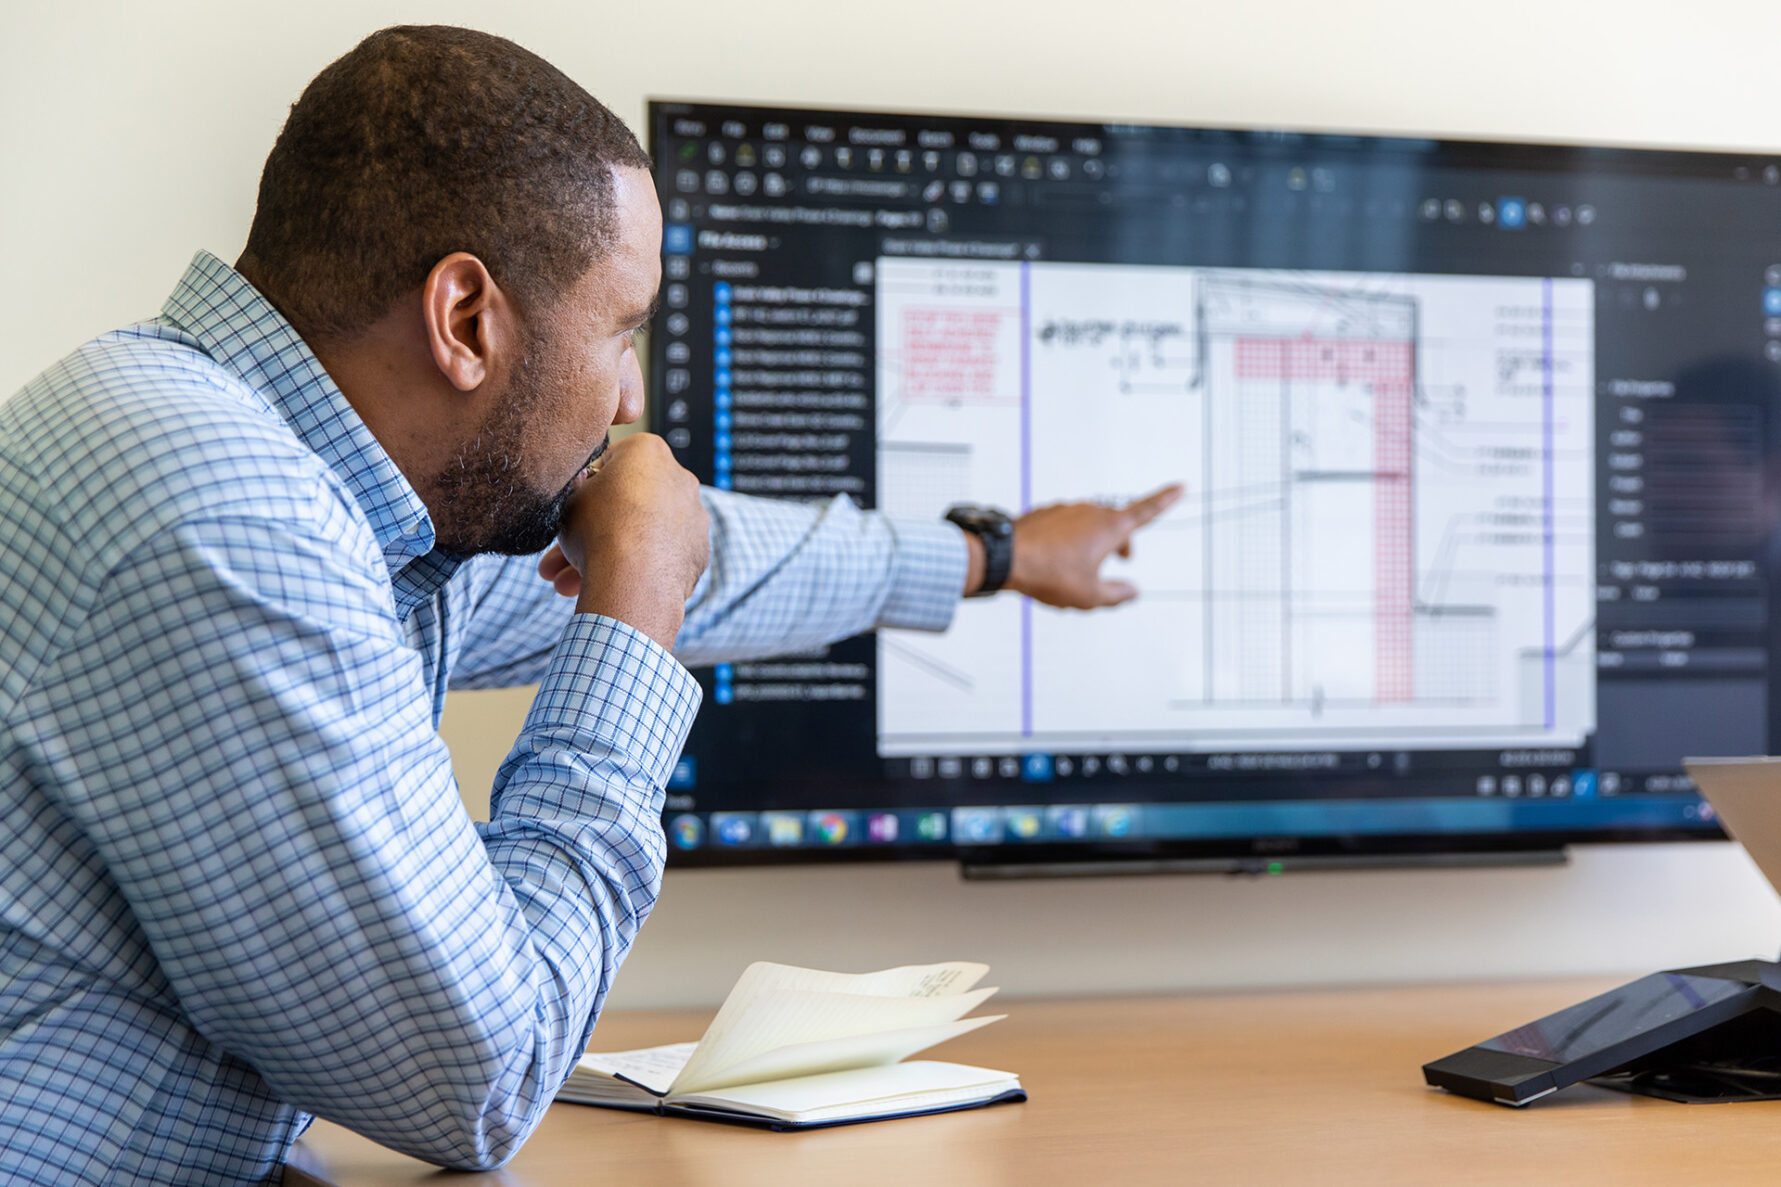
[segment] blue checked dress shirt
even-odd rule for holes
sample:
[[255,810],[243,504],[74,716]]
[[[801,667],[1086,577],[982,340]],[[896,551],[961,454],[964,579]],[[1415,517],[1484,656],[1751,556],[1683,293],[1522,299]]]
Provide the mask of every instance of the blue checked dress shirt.
[[[532,1130],[585,1045],[610,981],[659,891],[662,791],[699,701],[698,685],[676,660],[623,622],[574,612],[522,559],[444,557],[423,504],[288,323],[233,269],[200,252],[157,318],[81,347],[0,406],[0,1181],[206,1183],[268,1179],[314,1114],[436,1164],[472,1168],[503,1164]],[[847,503],[788,504],[708,492],[714,561],[690,604],[679,648],[690,663],[810,646],[875,626],[944,627],[963,583],[964,545],[950,525],[892,525]],[[467,819],[437,727],[447,689],[537,682],[542,687],[493,789],[488,824]]]

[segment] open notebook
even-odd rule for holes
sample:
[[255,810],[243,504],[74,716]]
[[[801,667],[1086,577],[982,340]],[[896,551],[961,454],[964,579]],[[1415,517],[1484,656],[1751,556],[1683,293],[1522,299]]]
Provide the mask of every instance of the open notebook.
[[1026,1098],[1013,1073],[943,1062],[906,1060],[908,1056],[1003,1017],[963,1018],[995,991],[972,988],[988,970],[986,965],[962,962],[895,968],[867,974],[840,974],[757,961],[745,970],[699,1042],[584,1056],[556,1096],[563,1101],[792,1129],[940,1112]]

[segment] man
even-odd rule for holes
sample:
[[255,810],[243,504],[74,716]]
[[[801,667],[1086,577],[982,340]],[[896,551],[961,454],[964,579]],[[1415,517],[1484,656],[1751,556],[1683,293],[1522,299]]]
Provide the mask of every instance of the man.
[[[659,286],[660,219],[644,154],[621,122],[558,71],[509,42],[464,30],[408,27],[376,34],[318,76],[297,103],[267,162],[248,245],[234,270],[200,252],[157,319],[89,342],[0,407],[0,1056],[0,1174],[53,1182],[223,1182],[267,1179],[314,1113],[443,1166],[499,1166],[531,1132],[586,1041],[612,978],[660,886],[662,790],[700,697],[681,664],[805,647],[877,626],[943,628],[959,595],[984,583],[988,554],[950,525],[895,525],[851,506],[764,502],[700,490],[657,438],[638,434],[606,450],[608,427],[640,416],[641,378],[633,343]],[[1101,561],[1174,497],[1169,491],[1129,508],[1054,506],[1018,521],[1009,587],[1062,606],[1110,605],[1134,592],[1097,576]],[[540,682],[541,688],[479,826],[465,818],[436,727],[447,688]]]

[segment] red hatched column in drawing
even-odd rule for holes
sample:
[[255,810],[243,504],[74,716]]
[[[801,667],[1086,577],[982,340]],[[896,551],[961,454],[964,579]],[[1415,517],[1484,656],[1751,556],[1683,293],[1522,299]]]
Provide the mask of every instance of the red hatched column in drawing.
[[1412,344],[1408,340],[1322,339],[1307,336],[1298,338],[1238,338],[1235,342],[1235,376],[1240,380],[1353,382],[1365,385],[1373,397],[1374,442],[1375,698],[1378,703],[1409,702],[1413,693],[1413,426],[1412,411],[1413,365]]

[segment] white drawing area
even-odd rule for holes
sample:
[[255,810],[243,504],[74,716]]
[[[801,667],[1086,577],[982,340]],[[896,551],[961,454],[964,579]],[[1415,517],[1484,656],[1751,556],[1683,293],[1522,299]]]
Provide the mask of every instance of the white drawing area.
[[1136,539],[1134,558],[1109,564],[1144,591],[1132,605],[1090,615],[1050,610],[1011,596],[965,603],[946,635],[880,634],[879,747],[885,755],[1043,751],[1397,748],[1577,745],[1593,727],[1593,306],[1589,282],[1565,278],[1328,273],[1040,263],[962,264],[888,258],[878,261],[879,505],[894,515],[933,518],[954,502],[983,502],[1018,510],[1069,498],[1132,499],[1168,482],[1185,482],[1189,495]]

